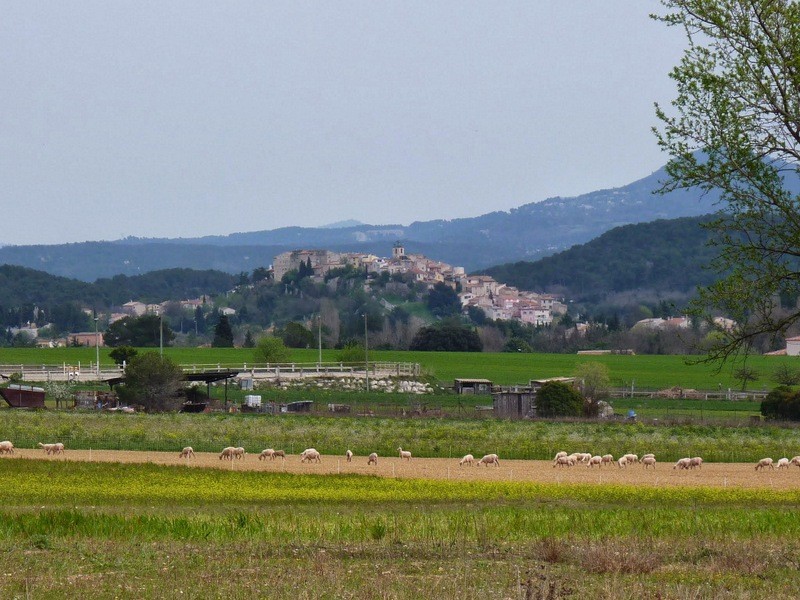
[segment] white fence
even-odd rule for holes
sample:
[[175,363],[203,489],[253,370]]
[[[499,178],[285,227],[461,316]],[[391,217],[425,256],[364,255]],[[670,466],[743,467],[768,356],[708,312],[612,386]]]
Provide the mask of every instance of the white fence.
[[[326,363],[243,363],[185,364],[179,365],[187,373],[200,373],[210,371],[237,371],[239,377],[250,378],[257,380],[270,380],[286,378],[318,377],[324,375],[335,377],[388,377],[393,376],[405,378],[418,377],[421,372],[420,365],[416,363],[369,362],[367,374],[365,363]],[[52,381],[67,381],[80,382],[103,381],[123,375],[123,369],[119,366],[100,365],[99,371],[94,361],[87,364],[62,364],[58,365],[4,364],[0,365],[0,373],[6,376],[16,373],[20,375],[23,381],[43,382]]]

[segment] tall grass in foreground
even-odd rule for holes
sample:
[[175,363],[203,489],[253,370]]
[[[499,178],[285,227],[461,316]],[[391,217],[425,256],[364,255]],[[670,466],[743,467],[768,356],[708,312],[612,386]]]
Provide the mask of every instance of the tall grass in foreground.
[[510,483],[425,482],[360,476],[326,476],[217,471],[148,465],[97,464],[0,459],[0,543],[4,549],[0,598],[97,599],[223,598],[230,600],[257,598],[457,599],[502,598],[549,600],[580,597],[604,599],[647,598],[794,598],[800,596],[800,520],[795,517],[800,491],[658,488]]

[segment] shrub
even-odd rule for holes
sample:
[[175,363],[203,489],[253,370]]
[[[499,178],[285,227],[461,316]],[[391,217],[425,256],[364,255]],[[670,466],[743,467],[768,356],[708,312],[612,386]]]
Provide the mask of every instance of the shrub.
[[786,386],[779,386],[769,393],[761,405],[761,412],[764,417],[768,419],[800,420],[800,392],[796,392]]
[[543,417],[562,416],[580,416],[583,414],[584,400],[581,394],[571,386],[560,382],[551,381],[545,383],[537,392],[536,402],[538,415]]

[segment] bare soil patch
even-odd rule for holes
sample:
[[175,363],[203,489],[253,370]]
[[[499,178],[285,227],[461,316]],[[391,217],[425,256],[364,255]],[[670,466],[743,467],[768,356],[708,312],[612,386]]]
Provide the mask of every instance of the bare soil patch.
[[654,469],[637,464],[622,468],[617,466],[591,467],[580,465],[569,467],[553,467],[552,461],[516,460],[500,460],[500,466],[459,466],[458,459],[428,458],[413,458],[409,461],[394,457],[379,457],[377,466],[367,464],[367,456],[355,456],[349,464],[343,456],[322,455],[320,463],[302,463],[299,455],[287,455],[285,460],[259,460],[257,454],[247,454],[240,460],[220,460],[217,453],[197,453],[194,458],[180,459],[178,453],[105,450],[67,450],[63,456],[49,456],[39,449],[17,449],[14,457],[56,461],[78,461],[158,464],[163,465],[184,465],[194,468],[213,468],[226,470],[323,474],[355,474],[402,478],[447,479],[461,481],[507,481],[584,484],[617,484],[665,487],[674,486],[767,489],[800,489],[800,468],[793,466],[789,469],[756,471],[753,463],[704,463],[700,469],[678,471],[672,468],[672,463],[658,463]]

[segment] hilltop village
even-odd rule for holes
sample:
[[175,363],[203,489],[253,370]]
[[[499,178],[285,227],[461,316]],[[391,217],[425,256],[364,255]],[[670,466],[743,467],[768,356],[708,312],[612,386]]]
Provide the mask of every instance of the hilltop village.
[[556,296],[521,290],[495,281],[492,277],[483,275],[466,275],[464,268],[428,258],[422,254],[408,253],[400,242],[394,244],[391,257],[379,257],[371,254],[334,252],[329,250],[297,250],[280,254],[274,258],[273,271],[275,280],[279,281],[288,273],[305,268],[313,271],[313,276],[321,282],[330,271],[348,267],[363,269],[367,274],[411,275],[417,282],[433,286],[441,282],[457,291],[463,308],[474,307],[483,310],[487,318],[494,320],[512,320],[536,326],[552,324],[554,316],[567,312],[567,306]]

